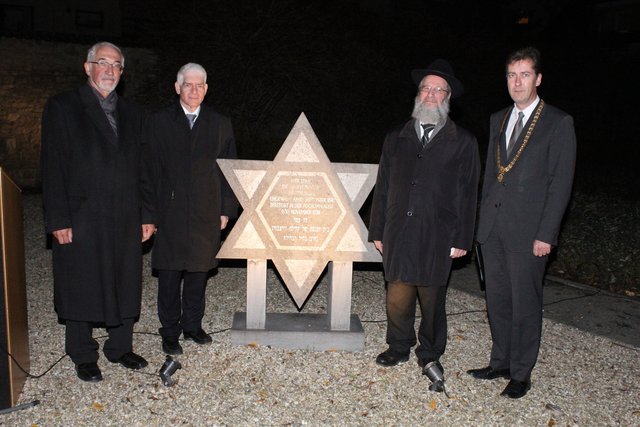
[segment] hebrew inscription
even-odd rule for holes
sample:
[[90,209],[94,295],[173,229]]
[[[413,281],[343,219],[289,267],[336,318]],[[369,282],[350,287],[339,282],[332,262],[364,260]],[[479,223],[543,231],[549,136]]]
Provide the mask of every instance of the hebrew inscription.
[[361,261],[380,262],[380,256],[373,245],[367,241],[367,230],[358,212],[375,183],[377,165],[336,163],[330,162],[304,114],[302,114],[292,129],[273,162],[244,160],[219,159],[218,163],[240,202],[244,210],[218,254],[218,258],[271,259],[279,272],[298,307],[302,306],[329,261]]
[[277,249],[312,250],[324,250],[346,213],[337,195],[333,190],[326,174],[314,172],[300,172],[282,171],[277,173],[275,179],[258,207],[258,215],[271,236]]

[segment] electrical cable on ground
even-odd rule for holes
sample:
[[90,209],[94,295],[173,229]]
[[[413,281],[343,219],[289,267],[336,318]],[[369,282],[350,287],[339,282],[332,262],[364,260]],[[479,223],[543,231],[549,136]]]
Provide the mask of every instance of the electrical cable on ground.
[[[8,355],[18,368],[30,378],[37,379],[42,377],[49,372],[68,355],[64,354],[41,374],[36,375],[31,373],[24,369],[4,347],[0,346],[0,351]],[[595,296],[601,294],[601,291],[597,291],[592,293],[580,296],[564,298],[543,304],[543,307],[545,307],[572,300],[576,300]],[[479,309],[475,310],[470,310],[452,313],[448,313],[447,317],[479,313],[486,313],[486,309]],[[387,318],[379,320],[361,320],[362,323],[382,323],[387,321]],[[134,331],[134,334],[160,336],[159,333],[139,331],[141,332]],[[210,336],[231,330],[231,328],[225,328],[210,333]],[[358,275],[361,278],[376,284],[380,283],[364,276]],[[155,376],[157,375],[141,371],[134,371],[137,373]],[[103,336],[96,337],[96,339],[106,338],[109,336],[105,335]],[[417,320],[422,316],[416,316]]]
[[[65,353],[57,360],[44,371],[40,374],[33,374],[28,371],[21,366],[11,353],[6,350],[3,346],[0,346],[0,351],[8,356],[22,372],[26,374],[30,378],[37,379],[42,377],[48,373],[69,354]],[[134,331],[133,334],[160,336],[159,333],[139,331]],[[211,335],[217,334],[231,330],[231,328],[227,328],[208,333]],[[158,374],[153,374],[141,371],[134,371],[137,373],[148,375],[156,376]],[[93,338],[98,339],[108,338],[108,335],[103,335]]]

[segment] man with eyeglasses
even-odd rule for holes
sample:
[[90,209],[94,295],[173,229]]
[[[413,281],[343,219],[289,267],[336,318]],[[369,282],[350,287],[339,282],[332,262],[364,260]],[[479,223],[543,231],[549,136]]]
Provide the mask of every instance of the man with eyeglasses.
[[218,263],[215,257],[220,247],[221,231],[226,228],[229,218],[237,216],[238,202],[215,161],[219,158],[236,158],[236,147],[231,120],[203,104],[208,88],[206,71],[200,64],[188,63],[178,70],[175,86],[178,100],[152,115],[147,126],[147,142],[145,150],[146,178],[143,191],[155,200],[153,217],[157,228],[152,255],[152,265],[158,277],[158,314],[161,325],[162,350],[169,355],[183,354],[183,349],[179,342],[180,335],[199,344],[209,344],[213,339],[201,328],[205,309],[205,291],[207,280]]
[[536,362],[540,345],[542,328],[543,279],[548,257],[557,240],[563,216],[571,194],[576,156],[576,141],[572,117],[560,110],[545,103],[537,93],[542,80],[540,51],[530,47],[511,52],[506,61],[506,80],[508,91],[514,104],[492,115],[490,121],[490,135],[480,210],[477,240],[481,245],[485,267],[487,308],[493,344],[488,366],[467,371],[475,378],[485,380],[500,378],[511,379],[500,395],[510,398],[520,398],[526,395],[531,386],[530,376]]
[[147,366],[147,361],[132,351],[133,324],[140,315],[142,254],[141,244],[152,235],[154,226],[142,218],[142,203],[139,190],[139,171],[143,117],[140,110],[117,95],[115,91],[123,71],[124,57],[118,46],[102,41],[89,49],[84,67],[88,83],[76,90],[56,95],[47,102],[42,116],[42,181],[46,231],[53,234],[54,307],[59,318],[65,325],[65,349],[75,365],[77,375],[82,381],[96,382],[103,379],[98,364],[98,344],[92,337],[93,327],[105,327],[109,337],[103,344],[103,353],[110,362],[118,363],[129,369],[139,369]]
[[[440,358],[445,350],[447,335],[447,322],[445,308],[447,285],[453,259],[464,256],[472,246],[480,165],[476,137],[457,125],[448,117],[450,100],[463,94],[463,85],[455,76],[451,65],[445,60],[437,59],[426,69],[413,70],[412,75],[418,89],[411,120],[388,133],[384,142],[373,199],[369,229],[369,239],[382,254],[387,289],[386,300],[388,349],[376,357],[376,364],[389,367],[408,360],[412,346],[419,342],[415,352],[419,366],[427,373],[427,366],[434,364],[443,372]],[[420,303],[421,317],[417,341],[414,329],[416,301]],[[442,385],[434,382],[429,389],[442,392]]]

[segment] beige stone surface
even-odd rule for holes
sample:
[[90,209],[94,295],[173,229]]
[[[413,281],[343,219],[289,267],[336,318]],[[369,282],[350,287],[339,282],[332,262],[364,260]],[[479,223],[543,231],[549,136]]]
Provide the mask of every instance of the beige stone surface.
[[272,260],[298,307],[302,306],[329,261],[353,261],[380,262],[381,258],[373,245],[367,241],[367,230],[358,212],[374,185],[378,165],[341,163],[333,165],[329,160],[305,115],[301,114],[273,162],[220,159],[218,163],[243,207],[243,212],[218,254],[218,258]]

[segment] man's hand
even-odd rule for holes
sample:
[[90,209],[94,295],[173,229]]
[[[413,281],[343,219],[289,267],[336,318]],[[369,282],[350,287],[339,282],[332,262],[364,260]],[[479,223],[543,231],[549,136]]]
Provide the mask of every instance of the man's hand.
[[228,216],[221,216],[220,219],[221,227],[220,225],[220,230],[224,230],[228,224],[229,218]]
[[382,254],[383,252],[383,244],[382,242],[378,240],[374,240],[374,242],[373,242],[377,250]]
[[58,243],[62,245],[64,244],[68,244],[72,242],[73,233],[71,228],[65,228],[67,229],[62,229],[51,232],[56,239]]
[[151,238],[151,237],[154,233],[156,229],[155,224],[142,224],[142,242],[144,242]]
[[451,248],[450,253],[450,257],[453,258],[457,258],[465,256],[467,253],[467,251],[462,249],[455,248]]
[[535,240],[533,246],[533,252],[534,256],[540,257],[547,256],[551,252],[552,246],[553,245],[537,240]]

